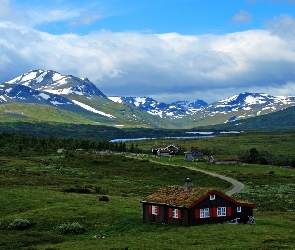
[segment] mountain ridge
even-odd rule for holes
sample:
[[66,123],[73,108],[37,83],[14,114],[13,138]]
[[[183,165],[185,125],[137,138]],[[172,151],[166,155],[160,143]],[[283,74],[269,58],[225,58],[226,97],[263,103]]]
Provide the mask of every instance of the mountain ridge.
[[[85,123],[102,124],[106,124],[111,126],[126,127],[174,128],[190,128],[210,125],[227,123],[271,113],[279,111],[295,105],[295,96],[273,96],[262,93],[254,93],[244,92],[222,100],[209,104],[202,100],[198,99],[193,102],[176,100],[169,104],[157,101],[149,97],[135,97],[107,96],[86,78],[81,78],[70,75],[64,75],[52,70],[39,70],[41,69],[28,72],[0,85],[0,103],[7,105],[15,103],[24,104],[47,105],[65,111],[72,112],[80,116],[79,121],[85,120]],[[25,116],[19,116],[25,118]]]

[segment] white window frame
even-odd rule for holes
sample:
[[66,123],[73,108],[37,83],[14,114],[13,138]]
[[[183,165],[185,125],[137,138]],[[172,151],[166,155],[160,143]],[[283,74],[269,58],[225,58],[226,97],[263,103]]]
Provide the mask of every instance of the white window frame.
[[210,216],[210,209],[208,208],[202,208],[204,209],[200,209],[200,218],[209,218]]
[[178,218],[178,209],[174,208],[172,210],[172,218]]
[[152,213],[153,215],[157,215],[158,213],[157,214],[158,210],[158,209],[156,205],[152,205]]
[[242,212],[242,207],[240,206],[237,207],[237,212]]
[[210,200],[215,200],[215,194],[211,194],[210,196]]
[[226,207],[218,207],[217,210],[217,216],[219,217],[226,216]]

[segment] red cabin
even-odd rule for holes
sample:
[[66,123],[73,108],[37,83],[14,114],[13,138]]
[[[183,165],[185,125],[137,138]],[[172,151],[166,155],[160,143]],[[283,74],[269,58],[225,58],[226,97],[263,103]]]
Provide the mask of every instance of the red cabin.
[[255,204],[237,201],[216,190],[208,188],[191,188],[187,189],[179,186],[170,186],[160,189],[155,193],[148,196],[145,200],[141,201],[143,208],[143,220],[147,221],[186,226],[229,222],[244,223],[249,223],[249,219],[253,218],[253,210]]

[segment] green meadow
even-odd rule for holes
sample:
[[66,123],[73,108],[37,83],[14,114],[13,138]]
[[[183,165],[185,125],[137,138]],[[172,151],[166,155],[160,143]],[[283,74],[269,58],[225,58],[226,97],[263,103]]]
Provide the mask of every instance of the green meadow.
[[[19,147],[14,147],[15,152],[0,143],[0,249],[56,250],[79,249],[140,249],[249,249],[295,249],[295,169],[272,165],[264,165],[240,163],[236,165],[210,165],[205,162],[185,162],[182,155],[170,158],[155,158],[150,155],[110,154],[98,154],[92,150],[70,151],[65,149],[61,154],[53,150],[47,152],[37,153],[27,148],[18,153]],[[187,177],[191,178],[195,187],[213,187],[223,192],[232,188],[231,184],[218,178],[187,169],[186,166],[198,168],[232,177],[244,183],[246,188],[232,197],[236,199],[256,203],[254,213],[256,225],[242,225],[220,224],[186,227],[182,227],[146,222],[142,221],[142,207],[140,201],[153,192],[166,185],[182,185]],[[295,141],[293,133],[269,134],[256,134],[232,135],[205,139],[164,141],[186,148],[194,147],[213,150],[217,154],[241,154],[254,147],[260,151],[267,151],[273,158],[294,156]],[[139,148],[145,151],[160,141],[145,141],[137,143]],[[67,225],[78,225],[82,227],[78,234],[70,230],[65,233],[59,230]],[[103,237],[95,238],[96,234]],[[20,226],[17,222],[24,222]]]

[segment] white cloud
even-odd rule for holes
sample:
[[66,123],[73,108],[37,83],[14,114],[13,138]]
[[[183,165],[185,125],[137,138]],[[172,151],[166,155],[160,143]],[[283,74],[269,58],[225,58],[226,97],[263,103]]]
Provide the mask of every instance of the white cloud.
[[248,22],[252,21],[253,17],[252,16],[249,12],[242,10],[240,10],[233,18],[234,22],[240,23],[243,22]]
[[278,30],[292,28],[295,20],[287,15],[273,20],[269,24],[270,30],[252,30],[222,35],[185,36],[176,33],[158,34],[131,32],[116,33],[105,31],[101,31],[82,36],[74,34],[60,35],[54,35],[6,22],[0,22],[0,81],[7,81],[32,69],[52,69],[64,74],[70,74],[82,77],[88,77],[105,95],[146,96],[150,96],[160,101],[165,101],[178,99],[185,100],[191,100],[202,99],[209,102],[227,98],[240,92],[262,90],[258,92],[286,93],[295,95],[294,91],[295,73],[295,39],[293,35],[287,36]]
[[30,27],[36,27],[41,25],[45,25],[52,24],[53,26],[58,24],[69,25],[88,25],[101,18],[106,15],[100,12],[106,11],[102,4],[100,2],[92,3],[88,1],[83,1],[82,7],[79,2],[71,1],[67,2],[58,0],[46,1],[39,1],[38,4],[28,1],[20,1],[0,0],[0,20],[13,22],[13,23]]
[[294,40],[295,38],[295,18],[292,17],[287,15],[282,15],[279,17],[277,17],[267,22],[267,27],[271,30],[273,34],[278,36],[289,40],[290,39]]

